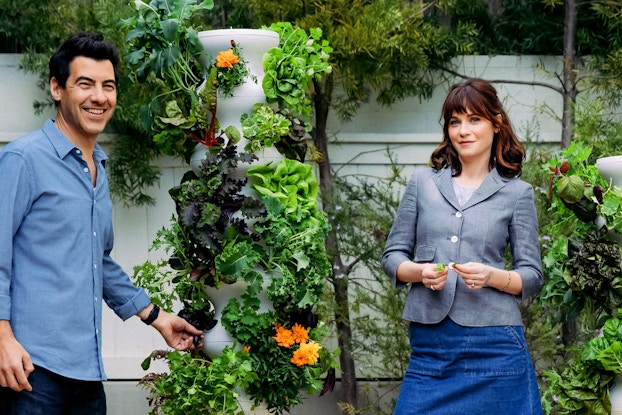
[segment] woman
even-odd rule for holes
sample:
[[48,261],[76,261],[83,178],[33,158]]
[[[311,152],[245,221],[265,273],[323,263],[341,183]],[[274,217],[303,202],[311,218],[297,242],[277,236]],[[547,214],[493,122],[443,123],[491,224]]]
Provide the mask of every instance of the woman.
[[[525,153],[511,126],[494,87],[482,79],[469,79],[451,88],[442,108],[443,141],[431,156],[431,168],[417,169],[411,178],[400,205],[382,257],[383,268],[397,288],[410,283],[410,289],[403,315],[410,323],[409,333],[412,353],[393,415],[422,414],[525,415],[542,413],[537,382],[523,331],[518,302],[537,293],[543,284],[533,187],[519,179]],[[507,270],[504,259],[509,244],[512,268]]]

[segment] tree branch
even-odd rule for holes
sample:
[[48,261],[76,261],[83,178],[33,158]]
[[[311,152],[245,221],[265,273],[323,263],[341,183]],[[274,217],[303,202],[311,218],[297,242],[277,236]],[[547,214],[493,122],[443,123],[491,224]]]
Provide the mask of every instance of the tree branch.
[[[532,81],[507,80],[499,79],[493,80],[487,79],[488,82],[493,83],[501,83],[521,85],[536,86],[550,89],[563,95],[563,89],[560,87],[556,87],[553,85],[544,82]],[[448,68],[442,68],[442,70],[462,79],[466,79],[470,77],[460,73]]]

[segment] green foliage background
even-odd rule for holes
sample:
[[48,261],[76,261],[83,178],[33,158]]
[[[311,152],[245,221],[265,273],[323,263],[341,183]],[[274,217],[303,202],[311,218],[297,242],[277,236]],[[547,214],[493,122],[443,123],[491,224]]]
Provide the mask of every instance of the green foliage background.
[[[318,26],[326,28],[326,34],[335,50],[334,58],[345,94],[333,97],[332,106],[346,119],[376,91],[380,92],[380,102],[387,104],[411,95],[429,96],[433,83],[445,81],[447,75],[440,72],[442,62],[456,53],[560,55],[562,51],[564,2],[560,0],[502,0],[494,3],[481,0],[444,0],[420,3],[424,19],[407,18],[414,22],[405,33],[399,30],[410,2],[398,0],[363,1],[319,0],[312,3],[301,0],[217,0],[214,10],[197,18],[196,27],[254,27],[280,20],[296,22],[304,27]],[[355,258],[362,280],[352,277],[355,344],[356,363],[371,377],[401,377],[409,349],[400,315],[404,295],[389,288],[377,262],[398,200],[401,178],[395,169],[386,179],[359,180],[352,177],[339,179],[333,219],[342,225],[339,236],[344,256]],[[0,52],[26,52],[22,69],[40,73],[42,88],[47,84],[47,60],[55,47],[76,30],[100,31],[123,50],[124,34],[116,24],[134,12],[134,5],[124,0],[0,0]],[[620,102],[622,87],[622,23],[620,2],[586,1],[579,3],[578,53],[587,69],[595,69],[600,76],[585,79],[585,87],[599,94],[599,98],[582,101],[576,117],[575,137],[594,145],[594,155],[618,153],[622,145],[622,125],[608,116]],[[119,106],[110,129],[119,135],[111,156],[110,171],[111,189],[125,204],[142,204],[154,202],[143,191],[158,182],[159,174],[150,162],[158,155],[150,134],[139,122],[138,103],[146,93],[122,75],[120,85]],[[539,374],[552,367],[560,366],[574,356],[576,350],[560,340],[569,337],[556,315],[555,299],[560,293],[546,291],[553,297],[539,297],[524,305],[524,315],[530,348]],[[530,157],[522,177],[541,190],[545,188],[547,180],[540,167],[556,150],[530,144]],[[594,319],[588,308],[578,318],[578,327],[572,338],[577,346],[592,337]],[[537,200],[541,230],[550,222],[549,201],[541,192]],[[552,397],[545,392],[543,402],[547,413],[556,413]],[[527,141],[538,141],[537,126],[523,134]],[[367,364],[382,350],[379,367]],[[379,408],[370,406],[369,413],[388,413]],[[546,392],[548,386],[543,380],[542,387]]]

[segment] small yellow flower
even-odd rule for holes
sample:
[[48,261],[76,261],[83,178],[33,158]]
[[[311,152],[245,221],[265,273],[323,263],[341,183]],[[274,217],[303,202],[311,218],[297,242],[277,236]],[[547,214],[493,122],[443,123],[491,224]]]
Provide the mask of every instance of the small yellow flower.
[[276,331],[276,335],[271,338],[277,341],[277,344],[282,347],[289,348],[296,343],[295,342],[292,332],[284,327],[277,323],[275,326]]
[[308,365],[312,365],[316,363],[319,358],[319,351],[322,347],[321,345],[313,341],[309,341],[308,343],[301,344],[299,349],[294,352],[292,357],[290,361],[294,364],[298,366]]
[[219,68],[226,68],[230,69],[234,67],[232,66],[240,62],[239,57],[234,53],[233,49],[229,49],[225,51],[220,51],[216,58],[216,66]]

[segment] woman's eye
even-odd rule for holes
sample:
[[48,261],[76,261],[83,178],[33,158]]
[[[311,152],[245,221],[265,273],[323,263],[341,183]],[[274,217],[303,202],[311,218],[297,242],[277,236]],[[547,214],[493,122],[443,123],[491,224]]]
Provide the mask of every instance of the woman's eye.
[[454,126],[459,125],[459,121],[457,120],[450,120],[449,123],[450,126]]
[[480,118],[478,117],[472,117],[471,120],[471,122],[475,123],[480,121]]

